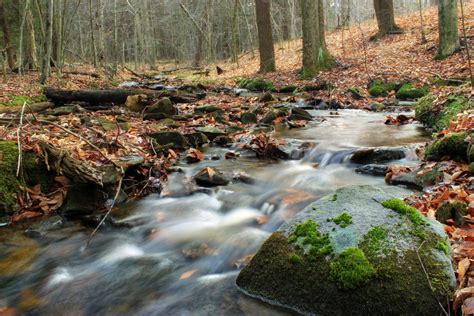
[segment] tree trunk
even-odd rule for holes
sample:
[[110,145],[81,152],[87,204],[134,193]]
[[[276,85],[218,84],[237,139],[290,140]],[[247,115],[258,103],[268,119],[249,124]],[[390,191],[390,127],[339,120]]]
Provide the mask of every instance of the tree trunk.
[[388,34],[398,34],[402,33],[402,29],[396,25],[394,15],[394,11],[393,0],[374,0],[374,7],[376,15],[379,31],[378,29],[378,33],[372,36],[371,40],[377,40]]
[[439,0],[438,9],[439,31],[439,44],[437,58],[442,59],[452,54],[459,49],[460,45],[458,33],[458,25],[457,2],[456,0]]
[[0,25],[2,29],[4,41],[5,48],[7,56],[8,65],[10,69],[16,68],[15,67],[15,51],[13,45],[12,47],[10,32],[9,24],[7,20],[7,16],[5,11],[4,2],[3,0],[0,0]]
[[54,0],[48,0],[48,13],[46,25],[46,37],[44,42],[45,46],[43,59],[41,72],[40,77],[40,83],[43,84],[45,83],[50,73],[50,64],[52,49],[53,27]]
[[324,16],[322,8],[322,0],[302,0],[301,3],[302,8],[303,38],[303,67],[301,73],[303,77],[314,77],[319,71],[328,69],[332,66],[333,60],[327,49],[324,34]]
[[270,12],[271,0],[255,0],[258,35],[260,58],[260,72],[263,73],[272,72],[276,70],[275,60],[274,43],[273,45],[272,29]]
[[38,69],[38,61],[36,43],[36,37],[35,30],[32,13],[29,6],[26,13],[26,32],[27,30],[26,45],[25,56],[27,69]]

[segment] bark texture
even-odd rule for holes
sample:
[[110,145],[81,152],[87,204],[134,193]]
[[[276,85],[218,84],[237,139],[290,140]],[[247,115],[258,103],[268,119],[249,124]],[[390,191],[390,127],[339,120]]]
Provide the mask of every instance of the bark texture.
[[272,32],[271,16],[270,13],[271,0],[256,0],[256,14],[258,34],[259,47],[260,57],[260,72],[264,73],[276,71],[274,46]]
[[394,9],[393,0],[374,0],[374,7],[376,15],[379,30],[377,34],[372,37],[372,40],[376,40],[388,34],[398,34],[402,33],[402,29],[395,24]]
[[303,60],[302,77],[312,77],[322,70],[328,69],[332,66],[333,60],[327,49],[324,34],[324,14],[322,0],[302,0],[301,3],[302,8],[303,30]]
[[439,38],[439,44],[437,58],[441,59],[445,58],[453,53],[460,48],[459,36],[458,31],[458,25],[457,0],[439,0],[438,8]]
[[11,70],[15,67],[15,50],[11,43],[11,39],[10,30],[7,19],[7,16],[5,10],[4,1],[0,0],[0,27],[2,28],[4,44],[5,46],[4,48],[0,48],[6,50],[8,65]]

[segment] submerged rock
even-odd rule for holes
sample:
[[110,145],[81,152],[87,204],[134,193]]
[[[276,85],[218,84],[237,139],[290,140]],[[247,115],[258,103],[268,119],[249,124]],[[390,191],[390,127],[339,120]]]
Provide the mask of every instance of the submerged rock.
[[370,164],[357,168],[356,171],[357,173],[370,175],[377,176],[385,176],[388,170],[388,166],[386,165]]
[[280,227],[263,245],[246,268],[242,270],[237,279],[237,286],[247,294],[275,304],[286,306],[303,313],[321,315],[342,315],[346,314],[369,315],[398,315],[402,314],[431,315],[441,314],[440,304],[444,305],[456,286],[456,282],[450,257],[448,240],[440,223],[425,218],[415,209],[377,188],[369,186],[339,188],[334,194],[318,200]]
[[288,118],[288,120],[302,120],[311,121],[313,118],[311,114],[305,110],[303,109],[294,107],[294,108],[291,109],[291,114]]
[[378,148],[363,148],[355,151],[350,159],[352,163],[365,164],[385,162],[393,160],[397,160],[405,158],[406,154],[404,148],[397,148],[382,147]]
[[227,185],[230,182],[228,178],[221,172],[219,170],[208,167],[207,167],[198,172],[194,177],[195,180],[198,185],[206,187],[211,187]]

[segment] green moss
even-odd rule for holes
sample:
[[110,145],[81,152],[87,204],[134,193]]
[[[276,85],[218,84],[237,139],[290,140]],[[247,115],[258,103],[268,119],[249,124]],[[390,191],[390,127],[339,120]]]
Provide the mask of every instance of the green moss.
[[436,211],[436,219],[442,223],[445,224],[449,219],[453,219],[458,227],[465,223],[465,219],[464,216],[468,215],[467,208],[468,207],[467,203],[459,201],[453,202],[449,201],[445,202],[438,207]]
[[334,223],[338,225],[342,228],[346,228],[348,226],[352,223],[352,216],[349,214],[345,212],[342,213],[331,219]]
[[294,264],[302,264],[303,262],[303,260],[298,254],[294,253],[290,253],[289,256],[289,261]]
[[387,242],[388,232],[384,227],[377,226],[370,229],[366,235],[361,243],[361,247],[365,250],[367,254],[374,256],[381,253],[385,253],[388,248]]
[[435,161],[439,161],[444,157],[449,157],[457,161],[466,161],[468,160],[467,156],[468,144],[465,140],[468,134],[464,133],[450,133],[442,138],[437,140],[430,145],[426,147],[425,151],[425,155],[427,160]]
[[350,87],[347,91],[354,99],[359,100],[363,98],[363,92],[361,88],[354,86],[352,87]]
[[456,118],[457,114],[474,106],[473,100],[469,100],[462,96],[453,95],[449,96],[443,104],[434,106],[434,102],[437,98],[433,95],[430,94],[418,100],[415,110],[417,120],[427,126],[432,128],[436,131],[439,131],[449,126],[450,121]]
[[369,94],[376,97],[383,96],[383,97],[388,96],[389,92],[396,90],[398,90],[399,87],[400,86],[394,83],[390,83],[384,82],[380,80],[374,80],[369,86]]
[[292,93],[296,91],[297,90],[297,86],[291,85],[287,85],[289,86],[285,86],[279,89],[279,92],[282,93]]
[[427,95],[428,93],[428,89],[427,87],[419,88],[414,88],[411,83],[406,83],[397,91],[396,95],[397,99],[404,100],[411,99],[418,99]]
[[323,235],[318,232],[318,226],[313,220],[308,220],[303,223],[298,225],[297,225],[295,230],[288,238],[288,242],[293,243],[297,249],[302,249],[306,250],[306,254],[310,259],[314,260],[319,257],[331,254],[333,249],[328,235],[326,234]]
[[449,255],[449,246],[447,242],[445,241],[438,241],[436,245],[436,249],[437,249],[443,252],[444,254]]
[[332,280],[337,283],[338,286],[343,289],[354,289],[369,282],[376,274],[376,270],[372,264],[367,259],[363,251],[357,248],[347,248],[335,259],[330,264],[330,275]]
[[338,194],[334,193],[331,199],[331,201],[335,202],[336,200],[337,202],[337,195]]
[[247,89],[250,91],[258,91],[260,92],[273,90],[274,88],[273,83],[262,78],[256,77],[258,78],[250,79],[238,79],[237,82],[241,88]]
[[442,179],[443,179],[444,174],[440,171],[435,168],[420,176],[416,176],[421,185],[424,187],[436,184],[437,183]]
[[471,162],[468,169],[471,174],[474,175],[474,162]]
[[408,205],[400,199],[392,198],[394,199],[389,199],[382,202],[382,206],[393,210],[403,216],[405,216],[416,226],[423,225],[427,224],[423,216],[419,213],[417,209]]

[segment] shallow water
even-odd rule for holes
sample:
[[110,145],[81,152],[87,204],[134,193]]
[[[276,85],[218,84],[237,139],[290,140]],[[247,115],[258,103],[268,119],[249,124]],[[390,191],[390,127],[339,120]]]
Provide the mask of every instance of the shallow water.
[[355,165],[349,163],[345,157],[356,148],[368,146],[409,146],[412,150],[410,155],[399,163],[408,164],[415,163],[414,144],[423,142],[427,139],[418,125],[388,126],[383,125],[385,115],[358,111],[340,111],[337,116],[324,111],[313,111],[314,115],[325,116],[324,123],[311,123],[304,129],[280,129],[277,133],[293,142],[311,142],[316,145],[302,160],[273,163],[261,161],[244,154],[236,160],[224,160],[223,155],[228,149],[208,148],[205,156],[220,156],[221,160],[207,160],[194,165],[182,165],[183,173],[172,175],[170,181],[179,181],[206,166],[214,166],[228,173],[244,172],[257,180],[255,184],[236,183],[217,189],[184,197],[162,197],[153,195],[121,208],[120,221],[135,224],[132,229],[106,229],[97,234],[89,246],[84,246],[91,231],[71,223],[40,240],[25,237],[21,228],[0,228],[0,306],[13,307],[26,314],[39,315],[137,314],[144,315],[285,315],[289,312],[244,296],[235,288],[235,281],[240,269],[268,236],[285,220],[301,210],[310,202],[345,185],[372,184],[399,195],[410,194],[406,189],[385,186],[383,178],[360,175],[354,172]]

